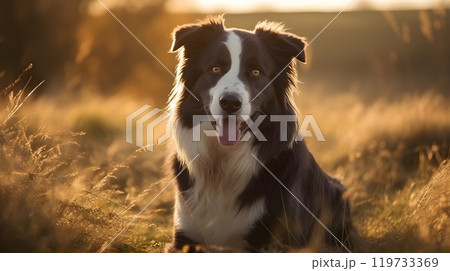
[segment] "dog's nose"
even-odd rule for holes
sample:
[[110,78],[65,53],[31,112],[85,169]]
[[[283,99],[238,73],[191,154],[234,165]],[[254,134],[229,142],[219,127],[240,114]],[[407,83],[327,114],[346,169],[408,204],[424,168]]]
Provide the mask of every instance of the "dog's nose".
[[241,107],[242,105],[242,101],[240,97],[234,94],[226,93],[220,97],[219,100],[220,107],[226,112],[230,114],[233,113],[237,112]]

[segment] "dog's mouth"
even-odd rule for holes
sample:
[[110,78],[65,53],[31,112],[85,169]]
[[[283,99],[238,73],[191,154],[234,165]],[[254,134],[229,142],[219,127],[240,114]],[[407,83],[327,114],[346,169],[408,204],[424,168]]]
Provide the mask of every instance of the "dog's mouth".
[[224,116],[224,117],[216,121],[214,126],[218,129],[218,135],[219,133],[218,139],[220,143],[225,146],[231,146],[235,145],[240,141],[242,132],[241,130],[243,121],[239,117],[233,116]]

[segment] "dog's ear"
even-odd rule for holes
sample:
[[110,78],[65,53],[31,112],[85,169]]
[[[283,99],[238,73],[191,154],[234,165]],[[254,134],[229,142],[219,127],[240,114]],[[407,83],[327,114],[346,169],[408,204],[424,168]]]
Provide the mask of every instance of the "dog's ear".
[[212,39],[216,35],[222,34],[225,29],[223,16],[215,16],[213,17],[209,17],[202,21],[196,24],[189,24],[180,26],[175,29],[172,34],[173,40],[171,52],[175,52],[182,47],[188,47],[196,48],[200,47],[205,44]]
[[306,63],[306,55],[305,53],[306,39],[290,33],[287,33],[283,24],[274,22],[263,21],[257,24],[254,30],[255,35],[262,39],[267,46],[271,50],[275,50],[276,55],[282,56],[289,59],[295,58],[302,62],[302,63]]
[[190,41],[188,40],[192,40],[196,37],[194,37],[201,27],[202,26],[193,24],[191,25],[184,25],[176,28],[173,33],[172,35],[173,41],[171,48],[171,52],[175,52],[176,51],[187,43]]

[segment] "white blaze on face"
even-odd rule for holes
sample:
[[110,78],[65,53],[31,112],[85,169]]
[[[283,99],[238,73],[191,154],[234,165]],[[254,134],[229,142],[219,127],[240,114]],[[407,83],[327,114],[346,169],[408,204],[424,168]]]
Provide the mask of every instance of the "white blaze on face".
[[[240,68],[241,64],[242,44],[241,38],[237,34],[232,31],[228,31],[228,36],[226,41],[224,42],[229,52],[231,59],[231,63],[230,68],[210,91],[211,102],[210,105],[210,112],[216,119],[219,130],[219,141],[224,145],[235,145],[240,139],[240,133],[239,129],[242,119],[250,115],[251,109],[249,93],[244,84],[239,78]],[[224,113],[220,106],[219,100],[225,93],[234,95],[240,98],[242,102],[241,108],[236,112],[236,116],[224,119],[216,116],[223,116]]]
[[229,70],[218,82],[214,87],[210,89],[210,95],[211,99],[210,110],[212,115],[222,115],[223,113],[219,103],[220,97],[225,93],[231,93],[239,96],[242,100],[242,108],[236,113],[239,115],[250,115],[251,109],[249,93],[244,84],[239,78],[241,60],[242,46],[242,42],[240,37],[232,31],[228,31],[228,36],[225,44],[229,52],[231,59],[231,66]]

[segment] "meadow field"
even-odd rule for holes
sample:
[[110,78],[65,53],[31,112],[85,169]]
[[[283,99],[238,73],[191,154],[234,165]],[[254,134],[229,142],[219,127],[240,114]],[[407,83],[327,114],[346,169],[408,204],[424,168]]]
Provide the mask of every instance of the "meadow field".
[[[0,15],[0,252],[99,252],[171,181],[165,176],[164,161],[167,154],[166,145],[155,146],[153,153],[125,142],[125,117],[145,104],[164,109],[173,81],[172,75],[138,43],[109,13],[91,14],[84,5],[64,8],[51,1],[33,4],[21,0],[14,3],[3,3],[9,12]],[[430,10],[392,11],[355,11],[342,13],[307,49],[307,65],[299,65],[299,89],[295,98],[302,115],[313,114],[326,140],[320,143],[311,137],[305,140],[318,161],[328,173],[341,179],[351,203],[354,223],[358,233],[354,250],[360,252],[450,252],[450,35],[449,10],[439,6]],[[163,252],[166,243],[171,242],[174,185],[170,185],[123,233],[108,246],[105,252]],[[161,5],[139,9],[113,9],[116,15],[171,71],[175,72],[176,56],[169,53],[172,29],[179,24],[190,23],[202,18],[205,14],[172,14],[164,12]],[[257,21],[266,19],[284,22],[293,33],[312,39],[336,14],[335,13],[261,13],[225,15],[227,26],[252,29]],[[322,251],[313,244],[301,251]]]

